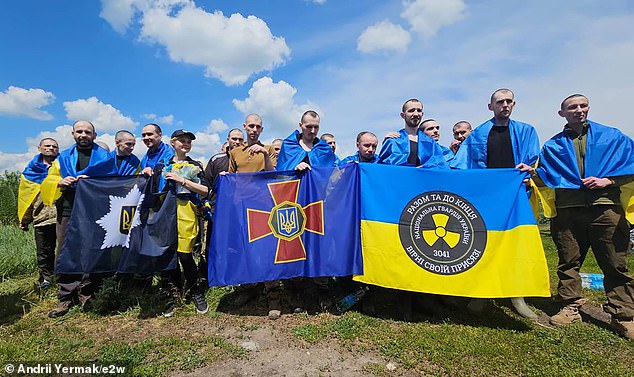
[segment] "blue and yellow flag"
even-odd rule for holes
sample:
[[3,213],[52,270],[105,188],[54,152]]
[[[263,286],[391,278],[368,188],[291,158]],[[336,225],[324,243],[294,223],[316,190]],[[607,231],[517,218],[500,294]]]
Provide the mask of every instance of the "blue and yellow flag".
[[18,201],[17,205],[19,222],[21,222],[30,206],[40,192],[40,186],[41,184],[47,176],[49,167],[43,160],[43,156],[41,154],[37,154],[29,163],[21,174],[18,193]]
[[259,282],[297,277],[342,276],[362,273],[362,269],[359,239],[359,211],[358,164],[349,164],[345,168],[315,167],[306,172],[272,172],[227,174],[219,178],[218,191],[209,256],[209,285],[220,286]]
[[[540,187],[539,191],[546,218],[555,217],[557,213],[555,205],[555,189],[565,189],[586,190],[581,180],[588,177],[611,178],[634,175],[634,141],[617,129],[588,120],[587,147],[584,157],[584,176],[582,176],[577,163],[577,154],[571,138],[565,131],[560,132],[545,143],[540,154],[537,172],[547,187]],[[630,183],[621,187],[621,202],[629,222],[634,224],[634,183]]]
[[364,275],[354,277],[359,281],[390,288],[429,293],[482,298],[539,296],[544,297],[550,296],[548,269],[539,232],[523,184],[524,174],[515,169],[451,170],[431,170],[373,164],[359,164],[361,175],[361,229],[364,269]]

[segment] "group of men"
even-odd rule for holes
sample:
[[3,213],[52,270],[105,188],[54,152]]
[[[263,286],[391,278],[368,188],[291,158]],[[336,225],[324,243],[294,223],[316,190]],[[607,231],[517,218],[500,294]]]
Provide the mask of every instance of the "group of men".
[[[556,298],[563,308],[549,319],[552,325],[565,325],[580,321],[579,308],[583,303],[579,271],[590,246],[605,277],[604,282],[607,299],[604,310],[611,314],[615,329],[626,338],[634,339],[634,281],[627,275],[626,254],[629,248],[629,226],[622,202],[625,191],[634,181],[634,142],[620,131],[588,120],[589,100],[585,95],[575,94],[563,99],[558,114],[567,121],[563,130],[541,146],[534,126],[510,118],[516,101],[510,89],[498,89],[491,95],[488,107],[494,116],[473,130],[468,121],[459,121],[453,126],[454,140],[448,148],[439,144],[439,126],[437,121],[423,118],[423,103],[417,99],[408,99],[402,106],[400,115],[404,122],[403,128],[386,136],[378,153],[378,137],[369,131],[360,132],[356,138],[357,153],[340,160],[335,156],[336,143],[333,134],[323,134],[319,138],[320,116],[314,111],[306,111],[300,119],[299,128],[283,140],[277,139],[270,145],[265,145],[259,140],[263,130],[263,120],[258,114],[248,114],[241,130],[237,128],[228,132],[226,149],[210,158],[205,168],[205,175],[212,188],[208,197],[213,198],[215,184],[221,174],[275,170],[308,170],[317,166],[339,166],[349,163],[376,163],[424,168],[457,169],[516,168],[526,173],[527,196],[540,191],[545,210],[551,217],[551,233],[558,250],[559,260],[557,271],[559,279]],[[77,142],[70,153],[62,152],[57,159],[63,168],[56,185],[66,190],[57,202],[56,230],[59,249],[73,201],[72,188],[77,180],[99,171],[100,162],[108,154],[94,145],[96,133],[92,124],[86,121],[78,121],[73,126],[73,136]],[[133,161],[134,136],[125,130],[117,133],[116,148],[110,155],[117,163],[117,174],[125,175],[125,166],[138,163],[138,170],[149,175],[155,165],[170,157],[170,146],[161,141],[161,128],[155,124],[148,124],[142,128],[142,140],[149,150],[140,162]],[[42,241],[52,230],[50,220],[46,231],[36,231],[42,286],[49,282],[52,274],[50,243]],[[278,292],[279,282],[267,282],[265,286],[271,319],[279,318],[281,311]],[[56,143],[51,139],[44,139],[40,144],[39,161],[50,167],[57,154]],[[61,306],[52,316],[65,312],[70,304],[67,292],[75,285],[68,285],[64,277],[58,276],[59,297]],[[32,204],[33,216],[21,218],[21,227],[25,228],[30,218],[34,221],[41,203],[36,200]],[[80,291],[87,286],[85,276],[71,279]],[[315,286],[323,287],[323,281],[315,280]]]

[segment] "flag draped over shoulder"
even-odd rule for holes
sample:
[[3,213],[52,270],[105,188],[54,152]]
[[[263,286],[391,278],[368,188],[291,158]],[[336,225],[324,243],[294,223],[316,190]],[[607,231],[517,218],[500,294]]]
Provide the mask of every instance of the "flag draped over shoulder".
[[305,172],[271,172],[230,174],[219,177],[216,210],[214,216],[209,257],[209,284],[213,286],[233,285],[289,278],[300,276],[342,276],[362,273],[362,264],[359,240],[359,201],[358,164],[349,164],[345,168],[315,167]]
[[314,144],[310,151],[305,151],[299,143],[300,133],[296,130],[283,140],[282,146],[277,161],[276,170],[281,171],[288,170],[292,170],[307,157],[312,168],[318,166],[325,167],[330,167],[335,165],[335,156],[330,146],[325,141],[321,140]]
[[364,268],[364,274],[355,280],[386,287],[421,292],[471,297],[501,297],[550,296],[548,271],[540,236],[522,181],[526,175],[515,169],[457,170],[429,170],[371,164],[360,164],[361,180],[361,228]]
[[[594,122],[588,120],[587,149],[584,159],[585,177],[611,178],[621,176],[634,175],[634,141],[617,129]],[[584,189],[572,140],[565,132],[561,132],[545,143],[540,154],[537,172],[548,188],[540,188],[540,193],[547,217],[556,217],[556,211],[554,206],[555,196],[551,189]],[[634,214],[633,183],[621,187],[622,194],[621,200],[629,221],[634,223]]]
[[[388,138],[384,140],[382,147],[378,155],[379,163],[391,165],[397,165],[402,166],[406,165],[411,166],[407,161],[410,153],[410,143],[407,132],[403,129],[399,130],[400,137],[396,138]],[[418,144],[417,155],[422,168],[443,168],[448,166],[442,150],[439,144],[419,130],[417,130]]]
[[[471,134],[464,140],[450,164],[452,168],[463,169],[482,169],[487,168],[487,155],[488,137],[491,130],[495,123],[495,119],[491,119],[475,128]],[[530,165],[534,165],[539,154],[539,140],[536,130],[529,124],[510,119],[508,127],[510,132],[512,149],[513,151],[515,164],[524,163]]]
[[154,168],[158,164],[167,165],[170,159],[174,156],[174,152],[173,148],[169,145],[163,142],[162,141],[156,149],[152,151],[148,151],[141,161],[141,170],[147,167]]
[[41,154],[37,154],[29,163],[22,173],[20,179],[18,194],[18,218],[21,222],[26,212],[40,192],[40,186],[46,177],[48,173],[49,166],[43,162],[43,158]]
[[117,165],[117,175],[121,176],[132,175],[138,174],[140,170],[140,160],[133,154],[120,158],[118,158],[116,154],[116,150],[109,152]]
[[[169,257],[163,257],[164,249],[149,249],[142,246],[154,246],[142,240],[143,232],[146,228],[148,211],[144,206],[146,196],[145,192],[147,178],[143,177],[130,176],[128,177],[86,178],[78,181],[73,208],[60,254],[57,259],[55,273],[74,274],[112,272],[138,272],[142,273],[158,271],[156,260],[151,258],[159,258],[163,262],[161,266],[169,264]],[[164,229],[157,232],[167,237],[169,231]],[[165,214],[165,219],[170,220],[169,214]],[[176,225],[174,220],[171,225],[174,229]],[[175,244],[176,236],[171,243]],[[147,258],[140,256],[145,254]]]
[[95,177],[112,176],[117,174],[116,159],[107,151],[98,145],[93,143],[89,164],[83,169],[78,171],[76,167],[79,153],[76,145],[61,152],[50,168],[47,176],[41,184],[41,192],[43,203],[50,206],[61,196],[61,190],[57,183],[63,178],[70,176],[75,177],[82,175],[86,175],[90,177]]

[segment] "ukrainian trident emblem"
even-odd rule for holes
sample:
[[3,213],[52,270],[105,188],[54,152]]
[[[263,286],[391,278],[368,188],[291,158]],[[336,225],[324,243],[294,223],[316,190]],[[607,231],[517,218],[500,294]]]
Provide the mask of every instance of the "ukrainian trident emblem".
[[278,239],[276,251],[275,263],[291,262],[306,259],[306,249],[300,236],[306,231],[324,235],[323,201],[317,201],[304,206],[297,204],[300,180],[293,180],[284,182],[271,183],[267,185],[274,202],[274,207],[269,211],[247,209],[247,217],[249,242],[253,242],[259,239],[272,235]]

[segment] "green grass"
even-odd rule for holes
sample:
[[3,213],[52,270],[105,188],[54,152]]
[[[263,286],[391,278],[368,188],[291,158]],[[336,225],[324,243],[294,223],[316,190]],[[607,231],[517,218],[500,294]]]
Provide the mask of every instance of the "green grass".
[[[446,316],[425,317],[417,322],[404,322],[390,316],[372,317],[352,310],[341,316],[300,314],[274,322],[274,327],[291,338],[299,348],[319,344],[330,347],[334,343],[355,355],[370,353],[381,356],[384,362],[372,362],[364,367],[363,372],[378,376],[412,375],[469,376],[510,375],[533,376],[629,376],[634,368],[634,342],[622,339],[609,330],[591,323],[580,323],[563,328],[549,329],[538,326],[514,313],[508,300],[494,300],[481,316],[462,311]],[[232,289],[214,288],[206,292],[211,312],[204,316],[196,315],[191,304],[180,308],[172,319],[157,318],[163,305],[155,283],[144,289],[123,284],[114,278],[106,281],[96,300],[94,313],[82,313],[76,306],[64,317],[52,320],[45,315],[56,303],[55,294],[52,290],[42,294],[32,288],[36,275],[33,267],[20,277],[10,272],[0,286],[0,363],[20,361],[52,361],[113,363],[130,367],[134,376],[159,376],[181,371],[186,372],[224,360],[245,357],[246,352],[235,344],[262,327],[262,323],[245,317],[216,311],[220,302]],[[0,226],[0,234],[7,238],[3,244],[19,245],[25,251],[33,235]],[[547,234],[542,234],[553,288],[556,286],[556,250]],[[605,301],[604,292],[584,290],[584,294],[597,306]],[[584,263],[583,272],[601,272],[591,252]],[[538,310],[548,306],[547,299],[528,299]],[[24,263],[3,258],[9,271],[12,263],[21,267]],[[398,365],[395,371],[388,370],[386,364],[390,361]],[[22,259],[35,258],[32,250],[24,253]],[[628,266],[634,267],[631,257]]]
[[17,226],[5,225],[0,225],[0,282],[10,277],[18,276],[32,273],[37,269],[34,237],[32,228],[27,232],[20,230]]

